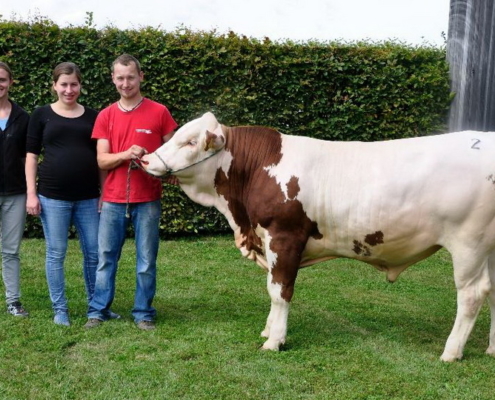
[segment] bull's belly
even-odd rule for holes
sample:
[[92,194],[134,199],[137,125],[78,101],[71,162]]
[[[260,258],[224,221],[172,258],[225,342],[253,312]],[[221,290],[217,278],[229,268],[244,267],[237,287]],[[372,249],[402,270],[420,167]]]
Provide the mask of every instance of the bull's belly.
[[[436,231],[431,230],[420,233],[406,235],[400,238],[392,238],[379,231],[363,236],[336,237],[328,234],[319,239],[309,238],[300,260],[300,266],[304,267],[336,258],[346,258],[355,259],[372,265],[379,269],[384,270],[406,267],[415,263],[429,256],[442,247],[437,241]],[[255,230],[256,235],[260,240],[260,247],[254,248],[238,231],[235,232],[236,244],[243,256],[254,261],[264,269],[268,269],[265,251],[265,247],[270,238],[266,230],[258,226]]]
[[435,252],[442,247],[434,235],[426,234],[412,235],[408,237],[398,238],[387,238],[386,234],[380,231],[376,231],[367,235],[361,236],[352,236],[345,238],[330,238],[326,235],[320,240],[309,239],[301,259],[301,266],[308,266],[321,261],[336,258],[346,258],[355,259],[372,265],[376,267],[385,269],[408,266],[422,260]]
[[349,246],[343,246],[336,250],[333,246],[324,247],[321,243],[314,243],[317,241],[310,240],[307,245],[301,261],[301,268],[336,258],[348,258],[358,260],[366,263],[385,273],[389,282],[394,282],[403,271],[410,266],[430,256],[443,247],[429,242],[408,244],[396,245],[388,245],[381,243],[372,244],[355,241],[348,242]]

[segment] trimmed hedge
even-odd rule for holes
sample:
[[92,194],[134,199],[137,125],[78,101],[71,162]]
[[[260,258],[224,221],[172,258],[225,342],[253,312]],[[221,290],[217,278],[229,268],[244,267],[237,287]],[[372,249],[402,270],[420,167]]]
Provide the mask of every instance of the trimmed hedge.
[[[11,92],[12,98],[29,111],[54,100],[50,92],[52,68],[61,61],[73,61],[79,65],[83,74],[83,94],[80,100],[84,104],[99,110],[117,100],[118,95],[110,79],[110,63],[121,53],[130,53],[140,60],[146,78],[141,88],[144,95],[166,105],[180,125],[211,110],[223,124],[230,125],[264,125],[274,127],[285,133],[331,140],[357,140],[370,141],[410,137],[445,131],[447,112],[451,99],[445,50],[433,47],[412,47],[392,42],[366,43],[274,42],[267,38],[261,41],[232,33],[220,35],[215,32],[193,32],[186,29],[167,32],[148,27],[132,30],[120,30],[110,27],[98,30],[92,26],[92,16],[89,12],[85,26],[62,28],[42,16],[28,22],[0,20],[0,59],[9,63],[15,73],[15,84]],[[163,237],[201,232],[214,233],[229,230],[224,218],[217,211],[194,204],[176,187],[165,185],[161,229]],[[26,231],[26,236],[37,237],[41,232],[38,219],[29,219]]]

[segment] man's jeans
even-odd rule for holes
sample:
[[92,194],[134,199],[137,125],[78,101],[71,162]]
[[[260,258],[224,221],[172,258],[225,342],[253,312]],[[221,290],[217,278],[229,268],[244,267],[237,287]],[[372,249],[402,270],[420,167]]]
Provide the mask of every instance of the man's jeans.
[[153,202],[135,203],[129,205],[130,218],[126,217],[127,204],[123,203],[103,202],[100,218],[100,226],[98,239],[99,249],[99,262],[96,275],[95,293],[92,300],[89,304],[88,318],[95,318],[108,321],[110,308],[114,299],[115,291],[115,280],[122,247],[124,243],[128,224],[132,222],[135,232],[136,262],[136,290],[132,314],[136,323],[143,320],[152,321],[156,315],[156,311],[152,306],[156,288],[156,262],[159,244],[159,224],[161,212],[161,202],[158,200]]
[[6,292],[6,299],[7,305],[20,299],[20,264],[19,251],[24,230],[26,214],[26,194],[18,194],[20,195],[0,196],[0,208],[1,228],[0,232],[1,242],[2,266],[2,276]]
[[99,221],[98,198],[76,201],[55,200],[40,195],[41,211],[41,217],[46,244],[46,275],[53,308],[55,312],[68,312],[68,306],[65,291],[65,285],[64,262],[66,255],[68,243],[68,232],[72,222],[76,228],[83,256],[83,272],[87,296],[89,302],[93,295],[96,270],[98,262],[98,244],[97,240]]

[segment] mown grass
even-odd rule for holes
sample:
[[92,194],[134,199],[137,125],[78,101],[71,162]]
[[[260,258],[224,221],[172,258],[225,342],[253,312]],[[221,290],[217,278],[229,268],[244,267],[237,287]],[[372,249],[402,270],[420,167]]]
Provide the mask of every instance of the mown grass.
[[252,262],[243,259],[229,236],[163,241],[160,249],[158,287],[155,303],[159,315],[155,332],[142,332],[135,328],[130,315],[134,291],[134,242],[127,241],[122,256],[113,311],[123,314],[122,320],[108,322],[93,330],[84,330],[86,306],[78,242],[71,241],[66,266],[66,277],[72,324],[69,328],[53,325],[44,272],[44,241],[32,239],[23,241],[22,299],[31,314],[28,319],[16,319],[4,313],[0,314],[0,398],[7,399],[448,399],[493,399],[495,386],[495,359],[483,354],[487,346],[489,323],[488,308],[484,307],[466,348],[464,361],[451,364],[441,363],[439,358],[453,323],[456,305],[450,256],[443,251],[404,272],[395,284],[388,284],[383,274],[364,264],[348,260],[336,260],[300,270],[289,320],[288,342],[281,352],[263,352],[258,349],[263,342],[260,335],[270,306],[265,287],[266,274]]

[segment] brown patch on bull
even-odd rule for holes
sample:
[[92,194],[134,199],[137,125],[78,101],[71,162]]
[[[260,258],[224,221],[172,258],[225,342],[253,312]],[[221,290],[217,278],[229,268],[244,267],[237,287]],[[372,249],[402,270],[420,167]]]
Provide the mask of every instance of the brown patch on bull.
[[297,195],[298,194],[300,189],[299,184],[299,178],[292,176],[290,180],[287,184],[287,197],[290,199],[294,199]]
[[362,243],[356,240],[354,240],[353,243],[354,245],[353,250],[357,255],[361,255],[367,257],[369,257],[371,254],[369,247],[368,247]]
[[383,240],[384,237],[383,232],[379,231],[374,232],[376,233],[366,235],[364,240],[365,242],[366,243],[372,246],[375,246],[379,244],[383,244],[384,243]]
[[224,142],[224,138],[213,133],[207,130],[206,135],[204,151],[207,151],[211,149],[217,150],[223,146]]
[[262,247],[262,242],[258,235],[257,236],[255,232],[252,228],[247,234],[248,236],[245,237],[245,239],[242,244],[248,251],[254,251],[259,254],[264,256],[264,251]]
[[[370,246],[374,247],[379,244],[384,244],[384,234],[380,231],[376,231],[375,233],[366,235],[364,238],[364,242]],[[353,240],[353,249],[352,249],[355,254],[367,257],[371,256],[372,254],[370,247],[357,240]]]
[[487,179],[487,180],[494,185],[495,185],[495,176],[492,174],[491,174],[485,178]]
[[300,190],[299,179],[294,175],[287,184],[287,198],[275,178],[270,176],[265,168],[278,164],[282,157],[282,135],[274,129],[253,126],[239,127],[230,127],[222,126],[226,138],[225,150],[232,154],[232,162],[226,174],[222,169],[218,169],[214,181],[217,193],[225,198],[235,223],[240,227],[240,232],[245,238],[245,246],[262,254],[261,240],[255,233],[256,226],[260,226],[267,230],[271,238],[270,250],[277,254],[277,260],[271,271],[273,283],[282,284],[282,298],[288,302],[292,298],[293,288],[303,251],[309,238],[319,239],[323,238],[316,223],[308,218],[301,203],[296,198]]

